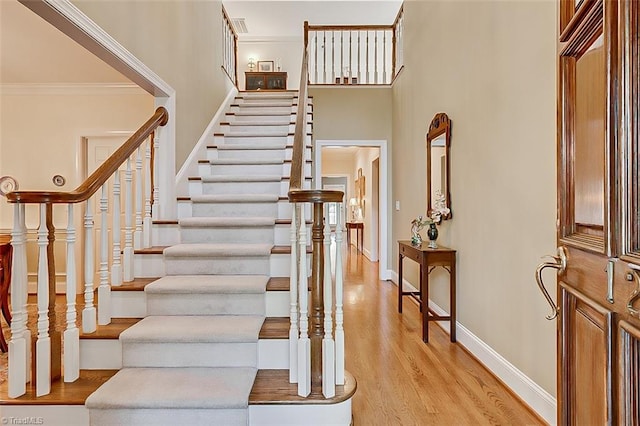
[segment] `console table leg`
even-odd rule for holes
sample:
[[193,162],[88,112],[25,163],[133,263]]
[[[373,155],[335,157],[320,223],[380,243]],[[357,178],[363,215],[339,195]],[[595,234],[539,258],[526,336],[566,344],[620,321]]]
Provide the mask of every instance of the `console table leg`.
[[403,256],[399,255],[398,278],[398,312],[402,314],[403,294]]

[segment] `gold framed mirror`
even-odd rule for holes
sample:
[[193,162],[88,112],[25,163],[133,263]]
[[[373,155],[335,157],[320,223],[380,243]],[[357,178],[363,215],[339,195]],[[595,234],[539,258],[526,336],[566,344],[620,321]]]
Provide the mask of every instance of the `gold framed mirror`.
[[452,218],[451,207],[450,180],[450,155],[451,133],[451,121],[446,113],[438,113],[434,117],[430,124],[426,139],[427,143],[427,187],[428,213],[431,217],[433,210],[446,211],[446,213],[441,215],[441,219],[445,220]]

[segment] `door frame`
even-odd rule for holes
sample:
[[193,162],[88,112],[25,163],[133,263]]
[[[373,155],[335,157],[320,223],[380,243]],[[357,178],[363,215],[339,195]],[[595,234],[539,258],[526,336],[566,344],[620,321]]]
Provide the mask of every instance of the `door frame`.
[[321,186],[322,168],[322,148],[330,146],[352,146],[372,148],[379,148],[380,152],[379,189],[379,278],[381,280],[391,280],[392,276],[392,270],[388,257],[391,235],[388,231],[389,227],[388,223],[390,203],[389,199],[388,182],[389,161],[387,144],[387,140],[316,140],[313,153],[314,157],[314,187],[319,190]]

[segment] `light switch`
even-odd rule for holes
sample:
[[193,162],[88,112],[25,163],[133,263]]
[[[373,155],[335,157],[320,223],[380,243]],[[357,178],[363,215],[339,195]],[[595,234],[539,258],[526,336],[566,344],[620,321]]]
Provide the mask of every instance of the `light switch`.
[[395,205],[395,209],[396,211],[400,211],[400,201],[398,200],[396,200]]

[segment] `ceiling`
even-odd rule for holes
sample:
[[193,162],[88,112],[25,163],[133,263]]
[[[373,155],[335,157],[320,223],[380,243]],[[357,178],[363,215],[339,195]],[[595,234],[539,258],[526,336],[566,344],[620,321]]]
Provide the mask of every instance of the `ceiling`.
[[372,0],[340,1],[334,0],[312,1],[271,1],[223,0],[224,6],[230,18],[245,18],[248,34],[239,34],[240,42],[244,39],[267,38],[303,38],[303,24],[305,20],[311,25],[392,25],[402,4],[401,0]]

